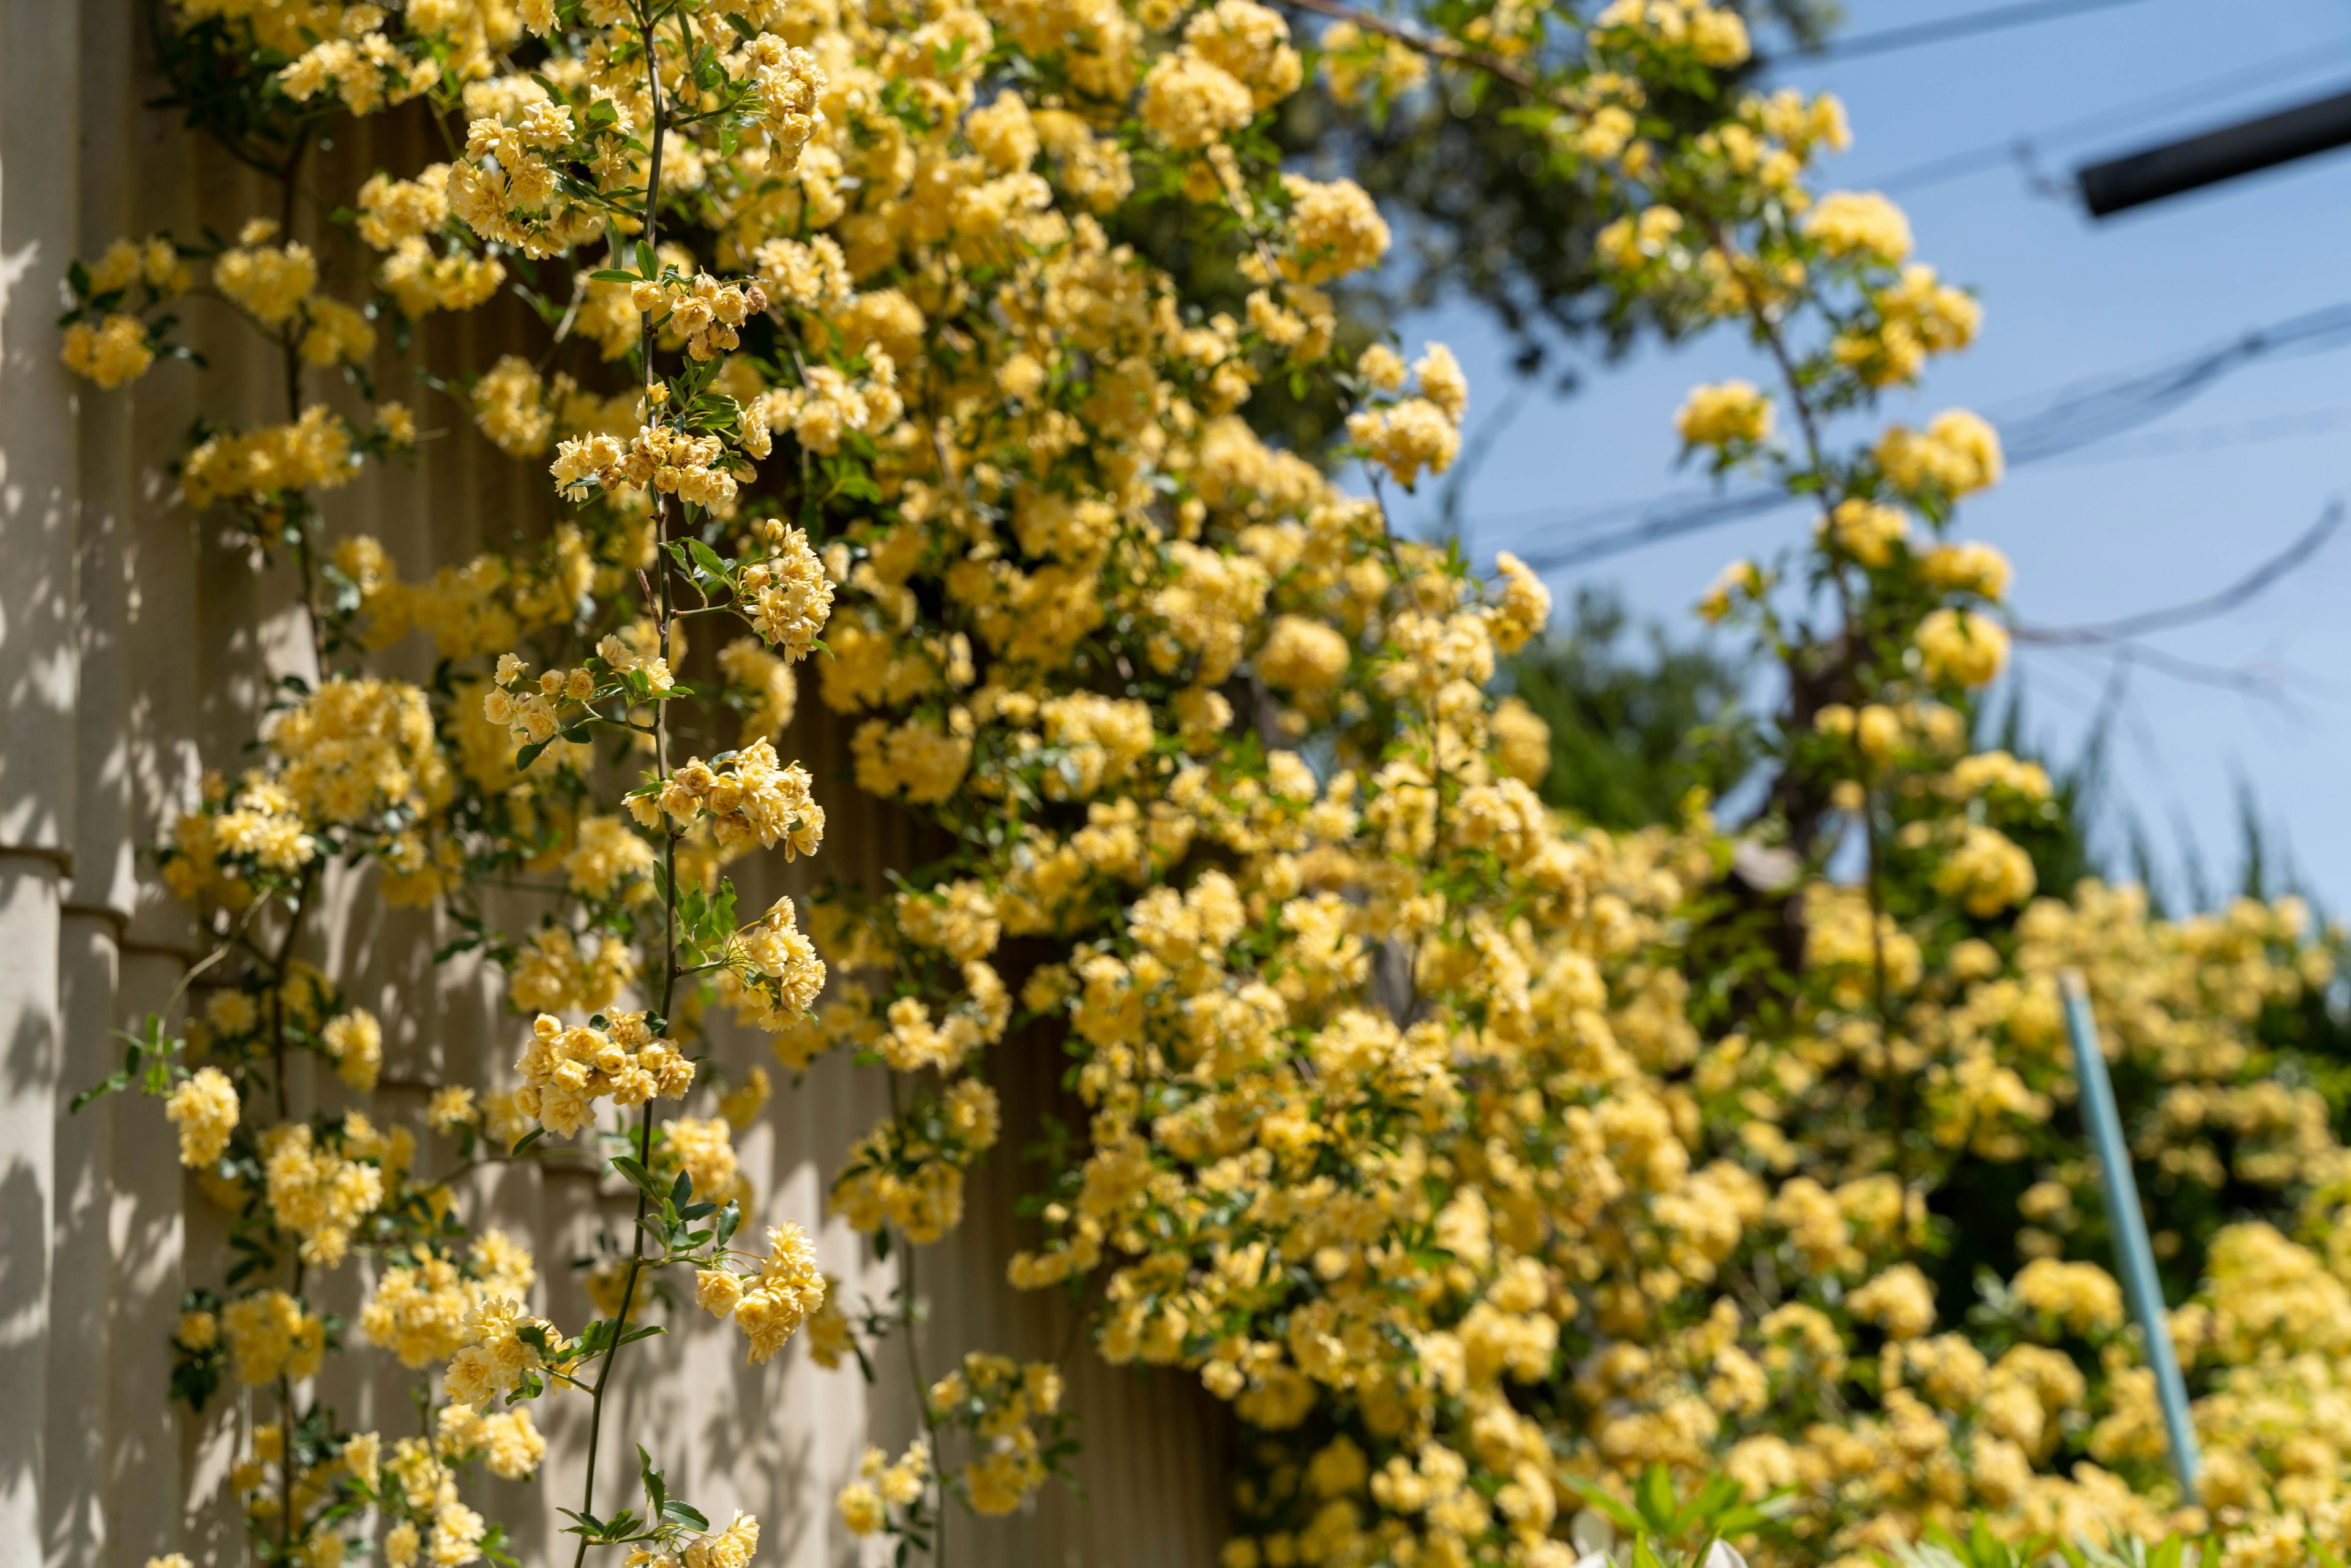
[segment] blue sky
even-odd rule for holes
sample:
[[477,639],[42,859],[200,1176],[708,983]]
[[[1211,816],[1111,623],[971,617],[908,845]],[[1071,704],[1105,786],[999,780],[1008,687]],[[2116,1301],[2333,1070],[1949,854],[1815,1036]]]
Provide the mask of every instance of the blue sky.
[[[2351,297],[2351,152],[2346,150],[2094,224],[2066,193],[2045,194],[2012,160],[1960,178],[1892,192],[1910,214],[1921,257],[1980,293],[1987,319],[1976,347],[1931,367],[1922,393],[1886,405],[1896,418],[1958,405],[2011,414],[2079,382],[2149,366]],[[1953,537],[1990,539],[2017,564],[2016,617],[2038,627],[2090,623],[2201,598],[2281,550],[2351,486],[2351,332],[2339,349],[2259,361],[2133,433],[2011,476],[1964,508]],[[2313,0],[2215,5],[2205,0],[2137,2],[1896,54],[1789,66],[1776,79],[1842,96],[1855,131],[1854,149],[1823,166],[1825,183],[1866,190],[1929,162],[2168,97],[2168,106],[2052,140],[2038,152],[2042,173],[2064,183],[2075,164],[2351,87],[2351,7]],[[2238,780],[2250,784],[2266,825],[2328,911],[2351,914],[2351,819],[2341,781],[2351,777],[2351,527],[2287,581],[2227,617],[2150,639],[2162,653],[2212,666],[2262,669],[2275,678],[2258,696],[2135,667],[2116,740],[2116,782],[2177,878],[2182,841],[2191,836],[2216,883],[2234,887]],[[1559,515],[1701,484],[1676,467],[1670,414],[1691,382],[1766,371],[1739,336],[1726,331],[1675,350],[1649,346],[1618,367],[1591,366],[1579,395],[1527,402],[1468,485],[1460,507],[1476,557],[1559,538]],[[1688,626],[1688,607],[1727,560],[1789,544],[1807,524],[1784,512],[1661,544],[1551,579],[1562,601],[1580,581],[1613,581],[1636,611]],[[2032,732],[2061,758],[2079,746],[2110,674],[2107,660],[2077,653],[2032,652],[2018,664]],[[1407,350],[1429,337],[1451,342],[1473,378],[1472,433],[1502,404],[1510,382],[1504,342],[1474,306],[1446,305],[1402,323]],[[1992,0],[1850,0],[1847,36],[1981,10]]]

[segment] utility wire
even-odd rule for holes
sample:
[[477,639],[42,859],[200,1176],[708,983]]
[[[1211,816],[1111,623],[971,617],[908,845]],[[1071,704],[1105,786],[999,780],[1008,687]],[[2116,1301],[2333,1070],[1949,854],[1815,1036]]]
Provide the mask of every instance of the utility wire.
[[2196,455],[2243,445],[2340,433],[2351,428],[2351,403],[2339,403],[2248,419],[2153,433],[2126,440],[2116,440],[2050,463],[2047,466],[2058,468],[2169,456]]
[[1769,57],[1765,64],[1785,66],[1870,56],[1931,45],[1983,33],[2060,19],[2067,16],[2140,3],[2137,0],[2034,0],[2031,3],[2004,5],[1942,19],[1886,29],[1831,42],[1820,48]]
[[[2317,351],[2351,343],[2351,301],[2249,330],[2229,342],[2138,370],[2074,383],[2039,400],[2037,409],[2003,417],[1995,404],[1986,414],[2000,432],[2008,464],[2014,467],[2043,463],[2097,443],[2170,413],[2240,367],[2282,353]],[[1571,537],[1554,545],[1520,551],[1527,564],[1539,571],[1582,565],[1656,542],[1709,529],[1799,503],[1782,490],[1760,487],[1727,495],[1688,491],[1608,505],[1563,517],[1555,511],[1516,515],[1531,521],[1540,518]]]
[[2065,627],[2018,627],[2018,641],[2048,645],[2089,645],[2124,643],[2154,632],[2170,630],[2225,614],[2253,600],[2313,557],[2344,523],[2345,503],[2338,497],[2329,503],[2318,519],[2283,549],[2228,587],[2205,598],[2102,623]]
[[2003,448],[2011,464],[2031,465],[2078,449],[2170,413],[2240,367],[2277,355],[2339,347],[2351,340],[2351,302],[2345,302],[2250,330],[2231,341],[2146,370],[2074,384],[2030,417],[2003,421],[1996,413],[1989,416],[2003,430]]
[[2209,109],[2216,99],[2273,85],[2331,67],[2351,52],[2350,36],[2133,100],[2051,127],[1896,169],[1876,178],[1854,182],[1856,186],[1893,193],[1932,186],[2017,162],[2029,163],[2035,150],[2073,143],[2180,110]]

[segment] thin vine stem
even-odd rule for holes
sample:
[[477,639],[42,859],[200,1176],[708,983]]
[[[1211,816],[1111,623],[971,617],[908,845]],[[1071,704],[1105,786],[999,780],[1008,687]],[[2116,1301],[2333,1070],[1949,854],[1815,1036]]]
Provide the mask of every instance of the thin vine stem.
[[[1897,1182],[1908,1190],[1908,1080],[1894,1059],[1894,1024],[1883,923],[1886,919],[1882,850],[1874,787],[1865,790],[1862,815],[1866,853],[1865,882],[1872,965],[1872,1001],[1877,1022]],[[1821,518],[1824,527],[1832,521],[1836,503],[1829,486],[1829,469],[1815,413],[1782,331],[1750,281],[1738,268],[1734,250],[1719,218],[1707,217],[1708,236],[1739,287],[1753,332],[1765,347],[1781,377],[1804,443],[1809,475],[1819,486]],[[1842,560],[1833,577],[1842,623],[1840,658],[1849,683],[1860,662],[1862,626]]]
[[[631,1233],[631,1252],[610,1347],[606,1350],[591,1391],[590,1427],[580,1514],[592,1518],[605,1396],[617,1361],[643,1263],[643,1241],[648,1197],[640,1186]],[[645,198],[642,219],[642,244],[657,246],[659,196],[665,124],[653,21],[641,4],[636,9],[652,104],[652,124]],[[661,1010],[664,1027],[673,1006],[678,970],[676,956],[676,832],[665,835],[663,926],[664,976]],[[671,578],[660,549],[666,541],[666,499],[655,490],[655,644],[660,657],[668,654],[671,613]],[[640,350],[645,417],[653,418],[656,345],[653,318],[650,311],[641,312]],[[665,778],[668,772],[668,730],[665,703],[654,701],[653,731],[657,771]],[[653,1124],[653,1096],[642,1105],[637,1132],[637,1158],[641,1166],[650,1167]],[[572,1563],[581,1568],[590,1542],[583,1528]]]
[[[928,1382],[923,1373],[916,1342],[917,1311],[916,1272],[913,1242],[901,1231],[895,1243],[900,1256],[900,1335],[917,1415],[931,1451],[931,1469],[938,1489],[939,1505],[932,1536],[931,1553],[934,1566],[945,1563],[948,1496],[936,1422],[928,1399]],[[891,1071],[884,1075],[893,1121],[900,1115],[899,1074]],[[885,1225],[882,1233],[885,1238],[891,1234]]]

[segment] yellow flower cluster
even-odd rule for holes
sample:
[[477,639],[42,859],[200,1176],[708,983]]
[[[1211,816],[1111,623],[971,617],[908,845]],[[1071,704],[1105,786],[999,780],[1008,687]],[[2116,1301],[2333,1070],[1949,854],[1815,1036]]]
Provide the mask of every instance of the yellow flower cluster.
[[1676,430],[1686,444],[1712,446],[1728,452],[1758,446],[1769,437],[1772,423],[1771,401],[1750,382],[1740,379],[1695,388],[1676,415]]
[[66,332],[60,357],[68,369],[105,389],[115,388],[143,374],[156,358],[144,323],[135,316],[113,312],[94,327],[86,322],[74,322]]
[[242,435],[225,432],[204,440],[184,460],[180,474],[182,494],[191,507],[201,508],[226,500],[261,508],[281,492],[340,486],[356,476],[359,465],[350,427],[323,405],[312,405],[292,423],[262,428]]
[[561,491],[576,499],[584,499],[592,488],[642,490],[649,486],[693,505],[723,511],[730,510],[737,494],[738,475],[718,435],[688,435],[665,423],[642,427],[625,443],[618,436],[601,433],[564,439],[549,469]]
[[166,1103],[165,1114],[179,1128],[180,1161],[183,1166],[199,1169],[213,1166],[225,1151],[240,1118],[240,1103],[235,1086],[218,1067],[201,1067],[175,1088]]
[[[450,1403],[486,1415],[491,1405],[522,1386],[525,1378],[552,1362],[559,1366],[565,1360],[566,1343],[546,1320],[526,1317],[518,1301],[485,1291],[465,1315],[459,1344],[451,1356],[444,1380],[444,1393]],[[522,1333],[532,1329],[548,1348],[546,1354]]]
[[[1350,439],[1364,449],[1365,459],[1410,490],[1424,468],[1436,475],[1447,472],[1459,450],[1459,424],[1467,411],[1468,385],[1452,353],[1442,345],[1430,344],[1410,371],[1418,382],[1417,392],[1350,413],[1346,426]],[[1358,361],[1358,373],[1383,393],[1395,393],[1405,382],[1405,367],[1393,351],[1376,344]]]
[[764,849],[782,843],[786,861],[815,853],[823,838],[824,812],[812,800],[810,774],[799,763],[782,765],[771,743],[763,737],[739,751],[723,756],[714,765],[695,758],[672,772],[667,779],[628,798],[631,810],[642,827],[655,828],[664,816],[684,828],[706,817],[722,851],[742,849],[755,842]]
[[298,1301],[284,1291],[273,1288],[231,1301],[220,1314],[220,1331],[238,1382],[252,1386],[282,1377],[305,1378],[318,1372],[325,1348],[325,1326],[322,1319],[304,1312]]
[[824,1302],[829,1281],[816,1265],[812,1241],[799,1225],[788,1222],[768,1230],[769,1251],[755,1273],[745,1277],[726,1267],[697,1270],[695,1303],[714,1316],[731,1320],[747,1341],[747,1359],[754,1364],[767,1363]]
[[537,1277],[530,1252],[497,1228],[485,1231],[472,1245],[466,1266],[437,1253],[425,1253],[413,1264],[384,1269],[357,1322],[369,1343],[392,1353],[407,1367],[419,1368],[451,1359],[466,1342],[476,1312],[487,1300],[521,1301]]
[[277,879],[300,871],[318,856],[319,843],[289,793],[257,773],[251,773],[232,799],[216,775],[207,777],[203,809],[179,817],[162,858],[165,883],[182,898],[236,910],[246,907],[254,897],[256,878]]
[[[956,1475],[963,1494],[975,1512],[987,1517],[1013,1513],[1049,1477],[1036,1425],[1051,1424],[1059,1413],[1063,1389],[1061,1371],[1050,1363],[1020,1364],[1007,1356],[974,1352],[967,1354],[961,1366],[933,1384],[926,1394],[933,1419],[943,1427],[967,1430],[987,1448],[981,1457],[961,1467]],[[890,1473],[883,1472],[882,1491],[888,1499]]]
[[931,1458],[928,1442],[917,1438],[894,1463],[882,1448],[868,1447],[859,1466],[860,1479],[846,1485],[837,1496],[836,1507],[845,1528],[858,1537],[872,1535],[885,1526],[888,1508],[907,1509],[924,1498],[931,1472]]
[[1896,425],[1879,441],[1875,455],[1888,482],[1905,495],[1962,497],[1996,483],[2004,471],[1998,434],[1980,417],[1963,410],[1951,410],[1937,416],[1923,434]]
[[609,1014],[601,1025],[568,1026],[550,1014],[538,1014],[523,1053],[513,1065],[524,1079],[516,1097],[517,1109],[559,1136],[575,1133],[593,1120],[595,1100],[610,1098],[616,1106],[632,1107],[656,1097],[682,1098],[694,1081],[695,1068],[669,1040],[653,1037],[642,1012]]
[[1858,258],[1885,267],[1898,267],[1908,259],[1914,242],[1906,215],[1878,193],[1839,192],[1825,193],[1803,218],[1802,230],[1819,245],[1823,254],[1834,258]]
[[259,1143],[266,1200],[277,1227],[299,1238],[304,1261],[329,1270],[345,1258],[353,1231],[384,1201],[387,1173],[395,1176],[406,1164],[413,1140],[405,1128],[394,1128],[389,1139],[378,1134],[360,1113],[349,1112],[330,1140],[320,1138],[307,1124],[283,1124],[262,1134]]

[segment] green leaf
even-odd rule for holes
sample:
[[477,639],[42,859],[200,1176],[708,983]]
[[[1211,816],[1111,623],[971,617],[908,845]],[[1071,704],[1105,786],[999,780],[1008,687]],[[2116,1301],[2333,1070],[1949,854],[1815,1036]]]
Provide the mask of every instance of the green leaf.
[[532,742],[520,748],[516,754],[515,764],[517,772],[527,771],[553,741],[551,737],[549,740]]
[[657,1201],[661,1200],[664,1189],[661,1180],[632,1156],[622,1155],[612,1158],[611,1164],[622,1176],[649,1197]]
[[592,281],[618,283],[633,283],[639,280],[635,273],[622,269],[606,268],[596,270],[590,275]]
[[708,1531],[709,1524],[707,1518],[696,1509],[680,1500],[669,1500],[658,1510],[664,1517],[674,1520],[699,1531]]
[[1670,1533],[1674,1527],[1677,1510],[1669,1475],[1664,1466],[1653,1464],[1643,1474],[1635,1490],[1635,1497],[1642,1516],[1648,1527],[1661,1534]]
[[1562,1478],[1582,1499],[1584,1503],[1599,1511],[1621,1530],[1628,1533],[1637,1532],[1642,1527],[1641,1518],[1632,1509],[1588,1478],[1578,1476]]
[[545,1136],[548,1130],[542,1126],[533,1130],[516,1142],[509,1151],[509,1156],[517,1156]]
[[653,1510],[656,1512],[661,1511],[666,1493],[664,1475],[653,1467],[649,1453],[643,1444],[638,1444],[637,1448],[641,1465],[641,1480]]
[[650,241],[640,239],[635,245],[635,253],[640,275],[643,279],[653,280],[658,278],[662,270],[657,251]]
[[741,1212],[738,1203],[730,1200],[719,1209],[714,1225],[716,1247],[723,1249],[739,1227],[741,1220]]
[[69,1113],[77,1113],[87,1105],[107,1094],[128,1087],[130,1078],[128,1073],[118,1071],[92,1087],[75,1096],[69,1103]]

